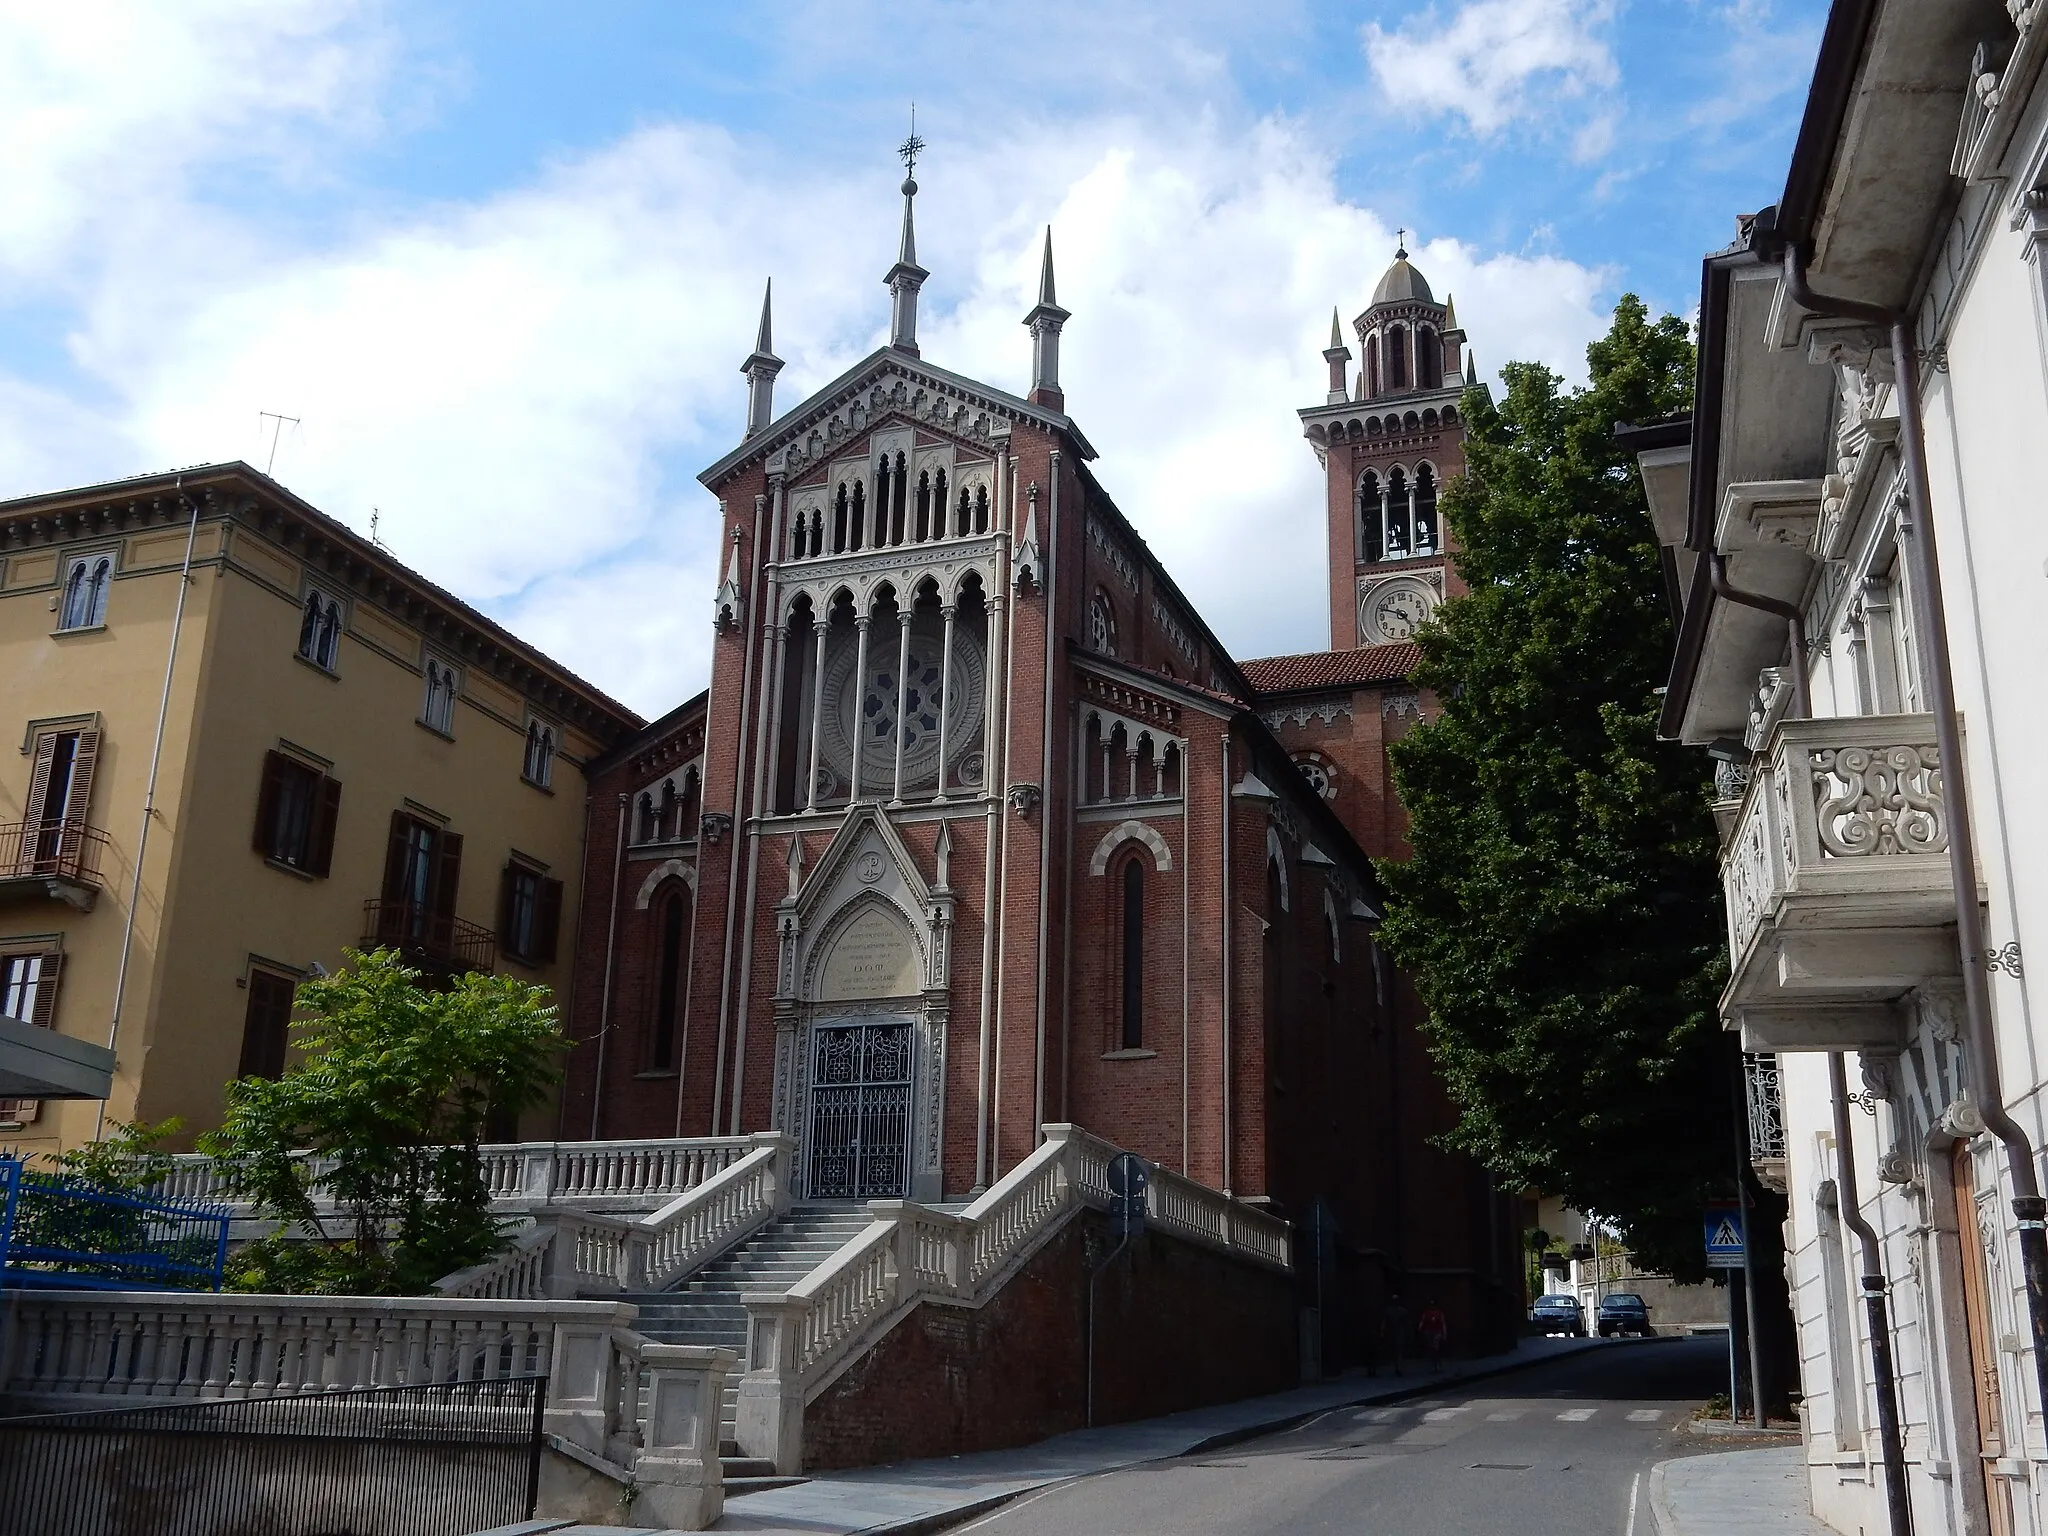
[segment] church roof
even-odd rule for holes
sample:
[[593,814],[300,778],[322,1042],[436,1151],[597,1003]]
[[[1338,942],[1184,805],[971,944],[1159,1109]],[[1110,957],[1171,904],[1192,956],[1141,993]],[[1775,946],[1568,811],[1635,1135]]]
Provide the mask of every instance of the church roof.
[[1348,650],[1317,652],[1252,659],[1240,662],[1240,671],[1259,693],[1266,694],[1339,688],[1404,679],[1422,660],[1419,646],[1403,643]]
[[1371,301],[1373,305],[1410,302],[1434,304],[1433,293],[1425,278],[1408,260],[1405,249],[1399,252],[1394,262],[1386,271],[1375,290]]

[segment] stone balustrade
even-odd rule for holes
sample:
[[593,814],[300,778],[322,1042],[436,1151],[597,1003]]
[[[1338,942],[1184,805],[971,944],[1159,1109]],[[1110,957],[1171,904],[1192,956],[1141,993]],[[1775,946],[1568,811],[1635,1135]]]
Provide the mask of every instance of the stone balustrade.
[[1943,777],[1931,716],[1922,714],[1791,720],[1779,725],[1752,773],[1722,850],[1721,867],[1731,961],[1723,1014],[1744,1033],[1746,1050],[1880,1049],[1897,1033],[1896,1022],[1869,1000],[1958,973]]
[[[741,1137],[490,1144],[479,1147],[483,1174],[494,1209],[510,1213],[563,1204],[590,1211],[643,1212],[659,1207],[712,1178],[747,1155],[758,1145],[757,1137]],[[246,1210],[248,1205],[230,1192],[212,1160],[202,1154],[180,1154],[160,1189],[167,1194]],[[316,1178],[332,1168],[331,1159],[308,1159],[310,1174]],[[320,1195],[314,1203],[323,1211],[332,1208],[332,1201]]]
[[[803,1406],[912,1307],[925,1300],[980,1307],[1016,1273],[1068,1219],[1085,1208],[1110,1208],[1109,1167],[1120,1149],[1072,1125],[1046,1125],[1043,1144],[957,1217],[907,1201],[870,1201],[872,1224],[789,1291],[743,1291],[749,1318],[747,1368],[738,1385],[736,1435],[743,1454],[769,1459],[785,1474],[800,1470]],[[1291,1228],[1287,1222],[1168,1170],[1152,1169],[1146,1193],[1148,1221],[1167,1233],[1282,1272],[1291,1270]]]
[[632,1488],[635,1518],[675,1529],[704,1530],[723,1512],[718,1436],[724,1380],[736,1360],[733,1350],[656,1343],[634,1331],[635,1306],[608,1302],[51,1291],[15,1291],[0,1346],[0,1390],[14,1406],[45,1412],[128,1405],[138,1400],[245,1398],[417,1383],[546,1376],[545,1425],[554,1454],[542,1471],[542,1513],[601,1521],[616,1515],[621,1493]]

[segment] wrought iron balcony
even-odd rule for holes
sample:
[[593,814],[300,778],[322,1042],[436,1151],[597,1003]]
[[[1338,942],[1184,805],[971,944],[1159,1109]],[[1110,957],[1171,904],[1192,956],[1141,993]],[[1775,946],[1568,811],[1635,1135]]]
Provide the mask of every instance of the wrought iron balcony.
[[374,899],[364,902],[365,920],[361,949],[397,948],[408,964],[439,975],[494,970],[496,958],[496,941],[494,931],[449,915],[438,914],[417,903]]
[[1744,1070],[1749,1159],[1761,1183],[1782,1194],[1787,1190],[1788,1153],[1778,1060],[1774,1054],[1745,1053]]
[[1722,1015],[1743,1032],[1745,1050],[1896,1049],[1900,1027],[1894,1002],[1910,989],[1959,972],[1942,773],[1930,715],[1894,715],[1790,721],[1779,726],[1752,776],[1721,857],[1731,966]]
[[22,822],[0,825],[0,902],[43,899],[62,900],[82,911],[91,909],[101,886],[100,863],[108,839],[105,832],[75,819]]

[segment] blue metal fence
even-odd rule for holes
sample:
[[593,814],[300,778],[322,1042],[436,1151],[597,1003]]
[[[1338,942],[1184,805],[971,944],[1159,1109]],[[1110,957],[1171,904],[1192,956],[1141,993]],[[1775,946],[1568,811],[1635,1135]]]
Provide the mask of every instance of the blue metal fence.
[[0,1284],[60,1288],[219,1290],[226,1256],[230,1211],[198,1202],[105,1190],[59,1175],[31,1172],[18,1158],[0,1157]]

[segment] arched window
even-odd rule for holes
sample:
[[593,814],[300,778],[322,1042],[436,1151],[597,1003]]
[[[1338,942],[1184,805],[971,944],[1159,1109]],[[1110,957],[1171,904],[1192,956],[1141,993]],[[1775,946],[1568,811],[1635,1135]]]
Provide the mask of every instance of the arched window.
[[906,458],[899,452],[895,457],[895,464],[890,501],[891,545],[899,545],[904,542],[908,483]]
[[665,780],[662,785],[660,794],[656,836],[659,841],[667,842],[677,837],[677,798],[673,780]]
[[1099,654],[1113,657],[1117,655],[1117,638],[1114,611],[1106,595],[1098,589],[1091,598],[1088,615],[1088,647]]
[[1142,1050],[1144,981],[1143,973],[1145,916],[1144,863],[1142,854],[1135,854],[1125,862],[1122,880],[1121,962],[1122,976],[1121,1049]]
[[918,543],[926,542],[930,537],[931,484],[930,471],[919,472],[915,511],[915,538]]
[[1388,480],[1385,557],[1389,559],[1405,558],[1415,552],[1411,539],[1409,486],[1404,471],[1397,466],[1389,471]]
[[1436,477],[1431,466],[1425,463],[1417,466],[1413,495],[1413,515],[1414,550],[1416,554],[1438,554],[1442,547],[1438,530]]
[[971,504],[968,488],[962,487],[959,492],[955,514],[955,533],[957,537],[966,537],[970,530]]
[[681,891],[670,891],[660,905],[660,959],[656,997],[653,1013],[650,1059],[654,1070],[671,1070],[675,1064],[675,1047],[685,932],[685,901]]
[[1376,398],[1380,392],[1381,380],[1380,339],[1376,331],[1366,341],[1364,354],[1366,391],[1367,398]]
[[866,528],[866,498],[864,481],[856,479],[851,486],[851,498],[849,548],[857,550],[864,548]]
[[974,530],[976,534],[984,534],[988,531],[989,521],[989,496],[986,486],[976,486],[974,494]]
[[837,491],[834,503],[834,521],[832,549],[835,554],[846,551],[849,531],[849,500],[847,486],[842,482]]
[[522,774],[527,781],[541,788],[549,788],[552,772],[552,760],[555,750],[555,734],[551,726],[532,720],[528,727]]
[[692,768],[685,775],[684,786],[678,811],[675,835],[680,839],[696,837],[701,806],[701,778],[696,769]]
[[637,807],[637,825],[638,829],[636,841],[643,843],[655,841],[657,836],[656,810],[652,793],[643,792],[639,797]]
[[341,624],[340,608],[337,601],[316,590],[309,592],[303,612],[298,652],[300,657],[328,671],[335,670]]
[[1361,476],[1357,498],[1359,527],[1358,541],[1359,559],[1375,563],[1385,558],[1383,506],[1380,480],[1375,472],[1368,470]]
[[892,500],[892,461],[890,455],[884,454],[880,458],[876,468],[875,529],[873,542],[876,547],[884,547],[890,543],[889,512]]
[[1408,387],[1409,373],[1406,331],[1400,327],[1389,330],[1387,351],[1388,357],[1387,377],[1389,389],[1398,390]]
[[445,735],[452,734],[453,705],[456,689],[456,679],[452,670],[437,659],[429,657],[425,671],[425,688],[420,719],[428,727]]
[[1422,388],[1439,388],[1443,382],[1441,338],[1435,329],[1424,327],[1417,331],[1417,368],[1418,382]]
[[934,473],[934,488],[932,506],[932,521],[931,538],[942,539],[946,536],[946,524],[948,501],[948,479],[946,470],[940,466]]

